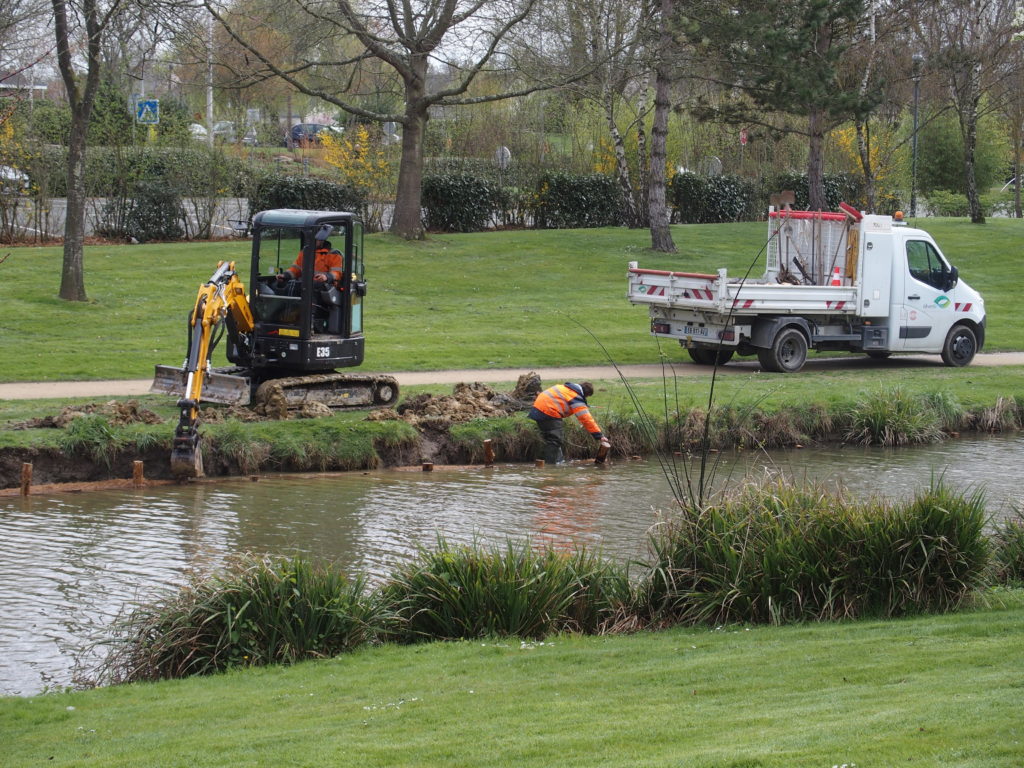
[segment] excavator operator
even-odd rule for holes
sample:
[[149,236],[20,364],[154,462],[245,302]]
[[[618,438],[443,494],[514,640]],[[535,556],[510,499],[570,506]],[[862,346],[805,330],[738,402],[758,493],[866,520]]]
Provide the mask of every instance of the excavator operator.
[[[324,225],[316,234],[315,241],[314,282],[341,285],[343,273],[343,262],[341,254],[337,251],[332,249],[331,244],[327,239],[333,228],[329,225]],[[279,281],[290,279],[298,279],[302,276],[304,259],[304,252],[300,252],[294,263],[276,276]]]

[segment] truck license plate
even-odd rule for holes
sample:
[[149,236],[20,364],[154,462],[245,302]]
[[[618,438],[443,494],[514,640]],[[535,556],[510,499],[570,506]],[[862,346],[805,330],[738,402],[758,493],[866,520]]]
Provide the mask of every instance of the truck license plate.
[[682,334],[685,336],[701,336],[705,337],[709,336],[709,329],[706,327],[700,327],[687,325],[682,328]]

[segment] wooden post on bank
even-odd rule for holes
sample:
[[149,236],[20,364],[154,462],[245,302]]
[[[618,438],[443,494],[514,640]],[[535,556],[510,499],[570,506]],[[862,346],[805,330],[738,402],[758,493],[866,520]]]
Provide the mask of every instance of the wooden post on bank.
[[133,486],[138,488],[144,486],[144,462],[140,460],[135,460],[133,463]]
[[536,459],[535,462],[535,467],[538,468],[543,468],[545,465],[545,460],[543,459]]
[[22,464],[21,483],[20,492],[23,497],[29,495],[33,472],[33,464],[26,462]]
[[485,467],[493,467],[495,456],[492,439],[487,439],[483,441],[484,455],[484,463]]
[[426,461],[422,463],[422,471],[429,472],[433,471],[434,466],[432,462],[426,462]]

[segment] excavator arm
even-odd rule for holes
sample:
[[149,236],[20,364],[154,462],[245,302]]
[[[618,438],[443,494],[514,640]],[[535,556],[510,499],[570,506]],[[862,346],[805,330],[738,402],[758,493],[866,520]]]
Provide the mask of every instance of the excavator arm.
[[190,320],[190,331],[188,355],[184,364],[185,382],[184,396],[177,403],[180,415],[173,442],[171,457],[171,471],[178,478],[196,477],[204,475],[199,430],[199,405],[213,350],[230,314],[235,330],[240,334],[250,334],[254,327],[254,321],[243,284],[235,271],[235,262],[220,262],[210,280],[200,286]]

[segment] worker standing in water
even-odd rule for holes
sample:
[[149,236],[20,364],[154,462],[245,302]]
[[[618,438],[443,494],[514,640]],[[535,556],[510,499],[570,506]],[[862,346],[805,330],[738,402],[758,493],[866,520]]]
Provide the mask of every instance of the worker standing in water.
[[583,427],[606,449],[610,446],[609,441],[604,437],[598,424],[590,413],[586,398],[593,394],[594,390],[590,382],[573,383],[565,382],[542,391],[536,398],[530,411],[528,417],[536,422],[544,441],[544,459],[547,464],[559,464],[564,462],[564,436],[563,419],[568,416],[575,415]]

